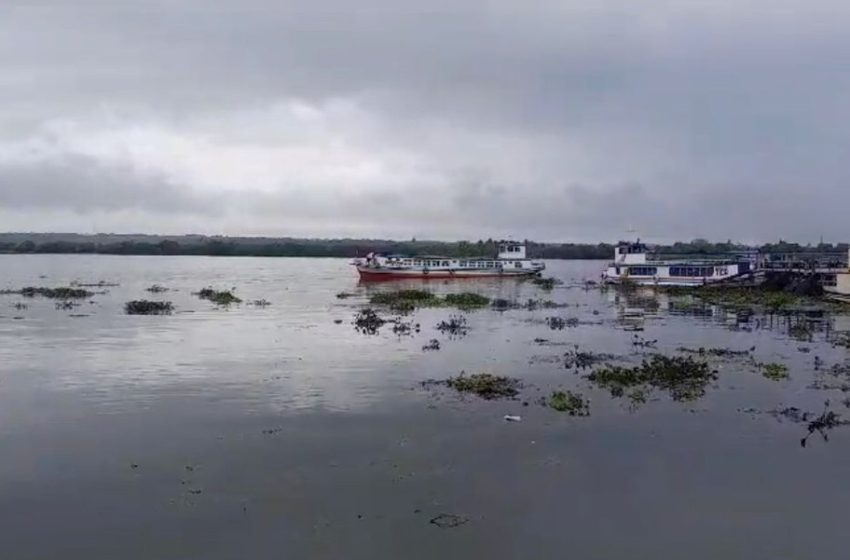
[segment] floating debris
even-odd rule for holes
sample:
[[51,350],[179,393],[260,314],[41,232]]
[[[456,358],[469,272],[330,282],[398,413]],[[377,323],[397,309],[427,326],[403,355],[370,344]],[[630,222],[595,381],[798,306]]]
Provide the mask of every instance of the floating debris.
[[788,379],[789,375],[787,366],[777,363],[762,363],[764,364],[759,364],[762,374],[765,378],[777,381]]
[[80,304],[69,300],[64,300],[66,301],[56,302],[54,307],[58,310],[72,310],[76,307],[80,306]]
[[548,398],[543,398],[541,403],[559,412],[565,412],[572,416],[589,416],[589,402],[580,395],[571,391],[568,390],[564,391],[553,391]]
[[18,302],[12,305],[16,310],[20,310],[19,311],[28,309],[28,305],[24,303],[20,302]]
[[438,339],[431,339],[428,344],[424,345],[422,348],[423,351],[436,351],[440,350],[440,343]]
[[387,321],[379,316],[372,308],[367,308],[358,312],[354,321],[355,329],[360,333],[372,335],[377,334],[379,330]]
[[503,419],[508,422],[521,422],[522,418],[518,415],[504,415]]
[[429,523],[441,528],[455,528],[469,522],[468,518],[452,514],[442,514],[431,519]]
[[465,317],[460,315],[451,315],[448,320],[444,320],[436,325],[436,329],[442,333],[447,334],[453,337],[460,337],[464,336],[468,333],[469,328]]
[[272,303],[264,299],[259,299],[251,302],[251,305],[258,307],[264,308],[270,306],[271,304]]
[[174,308],[171,302],[140,300],[136,300],[125,303],[125,313],[129,315],[164,315],[171,314]]
[[145,289],[147,290],[145,291],[155,294],[163,293],[169,291],[169,288],[156,284],[155,284]]
[[489,400],[501,398],[511,398],[516,396],[520,387],[520,382],[516,379],[504,376],[497,376],[487,373],[479,373],[471,375],[467,375],[462,371],[458,376],[445,380],[444,384],[449,387],[463,393],[473,393],[484,399]]
[[226,290],[218,291],[209,287],[203,289],[196,293],[195,293],[199,298],[208,300],[220,306],[227,306],[234,303],[241,303],[241,299],[234,295],[232,290]]
[[[610,366],[598,369],[588,375],[587,379],[599,387],[608,389],[612,396],[619,397],[626,395],[627,390],[640,390],[657,389],[667,392],[675,401],[686,401],[695,400],[705,395],[705,389],[709,383],[717,379],[716,372],[711,369],[707,363],[688,357],[670,357],[659,354],[654,354],[639,366],[631,367]],[[634,395],[628,394],[630,399]]]
[[336,298],[339,299],[347,299],[355,296],[356,294],[343,291],[336,294]]

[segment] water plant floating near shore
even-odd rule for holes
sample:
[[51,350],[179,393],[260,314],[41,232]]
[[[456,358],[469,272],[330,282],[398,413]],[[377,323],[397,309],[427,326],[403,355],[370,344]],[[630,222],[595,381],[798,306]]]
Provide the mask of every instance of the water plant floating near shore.
[[457,377],[449,378],[444,383],[449,387],[463,393],[471,393],[488,400],[503,398],[511,398],[517,396],[520,386],[519,380],[504,376],[497,376],[487,373],[480,373],[467,375],[462,371]]
[[54,299],[60,299],[64,300],[71,299],[82,299],[90,297],[94,295],[94,293],[81,288],[67,287],[50,288],[42,287],[25,287],[19,290],[3,290],[0,294],[14,294],[32,298],[38,296]]
[[171,314],[173,310],[173,306],[171,302],[140,300],[135,300],[125,303],[125,313],[129,315],[162,315]]
[[763,377],[776,381],[784,380],[789,378],[788,369],[785,365],[777,363],[768,363],[764,364],[759,364]]
[[559,412],[565,412],[572,416],[587,416],[590,414],[589,409],[589,402],[579,394],[567,390],[565,391],[553,391],[549,397],[542,400],[543,404]]
[[485,296],[470,292],[465,292],[457,294],[449,294],[443,297],[424,290],[409,289],[390,292],[383,292],[375,294],[370,298],[370,304],[375,305],[388,306],[391,310],[403,313],[412,311],[418,308],[431,307],[454,307],[466,310],[470,310],[487,307],[491,300]]
[[218,291],[209,287],[201,290],[195,294],[201,299],[205,299],[222,306],[227,306],[234,303],[241,303],[242,300],[233,294],[232,290],[226,290]]
[[717,379],[716,373],[706,362],[689,357],[670,357],[659,354],[655,354],[636,367],[611,366],[597,369],[587,376],[588,380],[599,387],[607,389],[614,397],[630,396],[633,391],[641,391],[645,393],[650,389],[665,391],[676,401],[691,401],[702,397],[708,384]]

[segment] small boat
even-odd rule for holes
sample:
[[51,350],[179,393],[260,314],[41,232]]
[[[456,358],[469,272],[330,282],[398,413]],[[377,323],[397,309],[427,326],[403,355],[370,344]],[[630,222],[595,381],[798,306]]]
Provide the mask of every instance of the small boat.
[[493,258],[462,258],[439,256],[420,256],[388,255],[369,253],[365,258],[355,259],[352,263],[357,269],[362,279],[372,280],[410,278],[436,279],[505,277],[520,277],[540,274],[545,268],[544,262],[531,260],[526,257],[526,247],[523,243],[505,241],[499,243],[498,254]]
[[614,260],[603,274],[602,279],[605,283],[614,284],[628,283],[649,286],[699,286],[728,280],[748,274],[752,271],[752,262],[743,258],[730,258],[726,257],[693,259],[665,260],[650,257],[649,248],[639,240],[635,242],[621,242],[615,248]]

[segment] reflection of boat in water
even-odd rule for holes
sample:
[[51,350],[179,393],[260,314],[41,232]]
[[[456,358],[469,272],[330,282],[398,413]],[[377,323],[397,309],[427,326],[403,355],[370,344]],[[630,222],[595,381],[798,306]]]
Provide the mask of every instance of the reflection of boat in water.
[[546,268],[544,263],[526,258],[526,248],[524,244],[513,242],[500,242],[499,251],[495,258],[458,258],[438,256],[420,256],[386,255],[371,253],[364,258],[356,259],[352,264],[356,266],[362,279],[374,280],[408,278],[433,279],[517,277],[536,275]]
[[619,243],[615,249],[615,257],[602,276],[604,282],[612,284],[630,283],[640,285],[675,286],[697,286],[729,280],[750,273],[752,264],[747,259],[716,258],[666,260],[649,258],[649,248],[638,240],[634,243]]

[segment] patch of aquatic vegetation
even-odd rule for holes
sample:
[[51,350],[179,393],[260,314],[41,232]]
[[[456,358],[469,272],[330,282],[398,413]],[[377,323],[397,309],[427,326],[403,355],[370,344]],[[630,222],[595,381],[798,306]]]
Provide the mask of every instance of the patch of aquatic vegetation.
[[810,325],[806,322],[799,322],[789,326],[789,336],[804,342],[812,340],[813,335],[813,331]]
[[772,313],[787,311],[805,304],[812,305],[824,305],[823,301],[812,297],[796,295],[788,292],[756,287],[733,287],[704,286],[692,288],[665,288],[666,292],[682,295],[689,295],[711,304],[733,309],[761,308]]
[[470,292],[465,292],[458,294],[447,294],[444,299],[445,305],[462,309],[473,309],[487,307],[490,303],[490,298],[482,295]]
[[235,295],[232,290],[216,290],[210,287],[207,287],[194,294],[201,298],[222,306],[227,306],[236,303],[240,303],[243,301]]
[[76,302],[69,300],[60,301],[55,303],[55,309],[60,310],[72,310],[75,308],[80,306],[80,304]]
[[171,314],[174,308],[171,302],[163,301],[136,300],[125,303],[125,313],[131,315],[164,315]]
[[[830,409],[830,403],[827,399],[824,404],[824,409],[820,414],[816,413],[804,411],[797,407],[788,407],[778,410],[765,411],[770,415],[780,420],[786,420],[795,423],[799,423],[806,424],[806,434],[800,441],[801,447],[806,447],[810,437],[816,433],[821,436],[824,442],[829,442],[829,433],[832,429],[850,424],[850,421],[844,419],[837,413]],[[763,412],[757,410],[749,409],[744,412],[759,413]]]
[[466,318],[461,315],[452,315],[446,320],[442,321],[436,325],[436,329],[442,333],[447,334],[452,337],[461,337],[467,335],[469,330]]
[[487,373],[480,373],[469,375],[462,371],[458,376],[450,378],[444,381],[445,385],[461,393],[471,393],[488,400],[504,398],[512,398],[517,395],[521,386],[519,380],[505,376],[498,376]]
[[578,347],[565,353],[563,357],[565,369],[587,369],[601,363],[615,359],[615,355],[609,354],[596,353],[588,351],[582,351]]
[[543,277],[535,276],[530,279],[531,283],[545,290],[552,290],[555,286],[564,283],[560,280],[552,277]]
[[99,282],[87,283],[76,281],[72,281],[71,284],[72,287],[93,287],[97,288],[116,287],[120,286],[120,284],[112,282],[109,282],[102,280],[97,281]]
[[755,345],[749,349],[745,350],[735,350],[728,348],[707,348],[701,347],[696,349],[685,347],[681,347],[677,348],[677,351],[690,354],[696,354],[705,357],[730,358],[745,357],[751,356],[751,353],[755,351]]
[[658,340],[656,339],[648,340],[636,334],[632,337],[632,346],[636,348],[653,349],[656,347]]
[[542,398],[542,404],[560,412],[565,412],[572,416],[587,416],[590,414],[589,407],[589,401],[578,394],[567,390],[565,391],[553,391],[548,398]]
[[31,298],[38,296],[53,299],[81,299],[91,297],[94,293],[83,288],[69,287],[48,288],[46,287],[25,287],[19,290],[6,290],[0,291],[0,294],[13,294]]
[[422,350],[425,351],[438,351],[441,347],[440,343],[438,339],[432,339],[425,345],[423,345]]
[[485,296],[470,292],[451,294],[441,297],[431,292],[420,290],[411,289],[391,292],[383,292],[375,294],[370,298],[370,304],[385,306],[397,312],[407,312],[424,307],[453,307],[468,310],[487,307],[490,303],[490,299]]
[[576,327],[580,324],[579,319],[575,318],[566,318],[554,316],[552,317],[547,317],[545,321],[548,327],[552,330],[563,330],[568,327],[572,328]]
[[252,306],[263,308],[267,307],[271,305],[271,302],[268,301],[264,299],[257,299],[259,300],[254,300],[249,303],[249,305],[254,305]]
[[359,311],[355,316],[354,322],[355,330],[364,334],[368,334],[372,335],[377,334],[379,330],[387,321],[381,317],[371,308],[366,308]]
[[555,309],[569,307],[569,304],[563,303],[559,303],[549,300],[533,299],[529,299],[524,302],[520,302],[501,298],[497,298],[491,301],[491,308],[497,311],[503,311],[520,309],[532,311],[539,309]]
[[419,323],[414,323],[409,321],[405,321],[400,318],[388,321],[393,323],[392,332],[400,337],[403,336],[411,336],[415,333],[420,333],[421,327]]
[[637,391],[645,394],[652,390],[667,392],[674,401],[689,401],[704,397],[706,387],[717,378],[716,372],[705,362],[691,357],[667,356],[660,354],[654,354],[640,365],[633,367],[609,366],[597,369],[588,375],[587,379],[597,386],[606,389],[615,397],[627,396],[634,401],[632,392]]
[[166,292],[170,289],[166,287],[158,284],[154,284],[147,288],[146,287],[146,291],[153,294],[165,293]]
[[12,306],[17,310],[26,310],[29,306],[25,303],[21,302],[17,302]]
[[788,368],[785,365],[777,363],[764,363],[758,365],[763,377],[775,381],[785,380],[789,378]]

